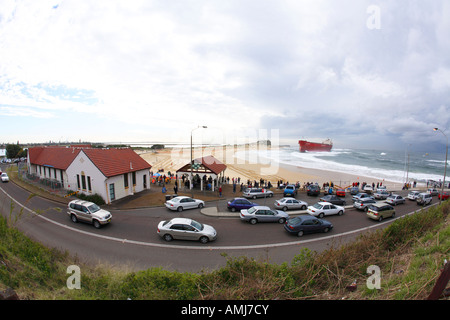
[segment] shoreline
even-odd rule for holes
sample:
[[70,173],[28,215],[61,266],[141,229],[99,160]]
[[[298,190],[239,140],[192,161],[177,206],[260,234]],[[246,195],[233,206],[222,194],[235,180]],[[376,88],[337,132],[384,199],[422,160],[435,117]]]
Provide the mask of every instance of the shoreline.
[[[229,177],[231,184],[232,178],[240,178],[240,182],[245,184],[249,179],[251,182],[263,179],[269,181],[276,187],[278,181],[288,182],[294,184],[298,181],[302,185],[308,182],[317,183],[321,186],[325,183],[333,182],[335,186],[346,187],[350,186],[355,182],[373,184],[381,183],[391,190],[402,190],[403,183],[388,180],[381,178],[376,178],[329,170],[307,168],[274,161],[269,161],[262,163],[241,159],[234,156],[237,151],[251,150],[252,148],[248,146],[235,146],[231,147],[201,147],[193,148],[193,158],[211,155],[228,166],[224,173],[225,177]],[[146,160],[152,167],[153,172],[163,169],[166,174],[169,172],[174,173],[180,168],[190,162],[190,148],[167,148],[156,151],[140,153],[140,156]],[[418,184],[417,188],[422,188],[421,184]]]

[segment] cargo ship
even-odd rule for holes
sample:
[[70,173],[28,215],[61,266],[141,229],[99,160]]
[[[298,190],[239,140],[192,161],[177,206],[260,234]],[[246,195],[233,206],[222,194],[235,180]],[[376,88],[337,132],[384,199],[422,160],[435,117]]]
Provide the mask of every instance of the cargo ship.
[[302,152],[327,152],[331,151],[333,145],[331,140],[327,139],[321,143],[307,141],[305,140],[299,140],[299,151]]

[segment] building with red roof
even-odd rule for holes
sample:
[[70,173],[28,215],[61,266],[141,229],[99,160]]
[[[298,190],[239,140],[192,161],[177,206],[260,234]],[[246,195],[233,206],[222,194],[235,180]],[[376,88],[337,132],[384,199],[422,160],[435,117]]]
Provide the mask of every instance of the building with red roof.
[[34,147],[28,149],[28,170],[29,174],[45,179],[59,182],[63,188],[88,194],[98,194],[102,196],[106,203],[125,197],[150,188],[150,173],[151,165],[129,148],[91,148],[87,146],[71,146],[69,147]]

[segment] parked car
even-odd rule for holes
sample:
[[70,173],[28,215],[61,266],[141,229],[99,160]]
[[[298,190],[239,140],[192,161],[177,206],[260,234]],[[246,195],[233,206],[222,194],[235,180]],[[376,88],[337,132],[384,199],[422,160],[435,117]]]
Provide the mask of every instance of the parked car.
[[299,209],[304,210],[306,209],[308,205],[306,202],[292,198],[288,197],[287,198],[283,198],[275,201],[274,205],[276,209],[280,209],[285,211],[291,209]]
[[345,189],[340,189],[342,188],[336,190],[336,196],[341,197],[345,197],[346,195]]
[[363,187],[363,191],[370,193],[373,191],[373,187],[371,185],[367,184]]
[[308,214],[321,218],[326,215],[332,215],[336,214],[341,215],[346,211],[343,207],[335,205],[331,203],[327,202],[319,202],[311,206],[309,206],[307,210]]
[[321,203],[322,202],[327,202],[338,205],[345,205],[346,203],[346,201],[339,197],[335,195],[326,195],[320,198]]
[[295,234],[300,237],[307,233],[328,232],[332,230],[333,226],[330,222],[324,219],[320,219],[313,216],[303,215],[289,219],[284,226],[284,229],[291,234]]
[[166,201],[165,204],[166,208],[167,208],[174,211],[178,211],[180,212],[187,209],[198,208],[203,208],[204,206],[204,201],[198,199],[194,199],[186,196],[178,196]]
[[358,200],[354,202],[353,207],[354,207],[359,210],[367,211],[369,206],[377,203],[376,202],[374,199],[373,199],[368,198],[364,199]]
[[9,182],[9,178],[7,174],[8,173],[3,172],[2,174],[1,172],[1,181],[4,182]]
[[243,209],[248,209],[254,206],[259,205],[248,200],[244,198],[235,198],[232,200],[227,202],[227,208],[233,212],[242,210]]
[[428,188],[427,191],[429,193],[433,196],[438,195],[439,193],[439,191],[437,189],[433,188]]
[[381,190],[377,190],[377,192],[373,194],[374,198],[379,200],[383,200],[387,199],[388,196],[389,198],[390,193],[385,190],[379,189]]
[[360,193],[359,188],[357,187],[351,187],[350,190],[350,194],[353,195],[358,195],[356,194]]
[[316,196],[320,194],[320,187],[318,185],[314,184],[307,186],[307,195],[311,195]]
[[392,217],[393,219],[395,216],[395,210],[391,205],[387,204],[376,204],[370,206],[367,212],[367,216],[372,219],[376,220],[381,221],[386,218]]
[[442,197],[441,195],[441,191],[438,195],[438,199],[446,200],[450,197],[450,193],[448,191],[444,191],[442,194]]
[[372,196],[366,193],[358,193],[358,194],[353,196],[352,199],[353,202],[364,199],[374,199],[372,200],[376,199]]
[[247,188],[243,193],[243,197],[255,199],[259,197],[271,197],[273,196],[273,192],[267,189],[259,188]]
[[283,211],[277,210],[273,210],[266,206],[256,206],[249,209],[245,209],[241,210],[240,215],[241,220],[250,222],[251,224],[255,224],[259,222],[274,222],[285,223],[289,216],[288,214]]
[[76,223],[79,221],[93,224],[95,228],[99,228],[104,225],[110,223],[112,219],[112,216],[110,212],[100,208],[98,205],[92,202],[81,200],[73,200],[69,202],[68,207],[67,213],[73,222]]
[[424,206],[430,204],[432,201],[432,195],[430,193],[426,192],[424,193],[420,193],[417,197],[416,201],[418,205],[422,205]]
[[199,241],[202,243],[206,243],[210,241],[216,240],[217,236],[217,232],[212,226],[200,223],[194,220],[185,218],[174,218],[168,221],[161,221],[158,225],[157,230],[157,234],[165,240],[167,241],[171,241],[175,239],[180,240],[190,240]]
[[420,191],[410,191],[408,194],[407,198],[410,200],[416,201],[417,198],[420,193]]
[[296,185],[286,185],[284,190],[283,192],[283,196],[286,197],[288,196],[295,197],[296,194],[297,196],[297,190],[295,186]]
[[404,204],[406,200],[402,196],[393,194],[386,199],[386,203],[390,204],[396,206],[394,205],[400,204]]

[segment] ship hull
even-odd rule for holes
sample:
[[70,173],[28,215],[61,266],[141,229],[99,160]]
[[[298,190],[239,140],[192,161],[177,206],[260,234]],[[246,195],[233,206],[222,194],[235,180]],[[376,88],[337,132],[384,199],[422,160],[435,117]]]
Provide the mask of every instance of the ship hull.
[[299,151],[302,152],[330,152],[332,148],[332,144],[322,143],[317,143],[311,142],[304,140],[299,140]]

